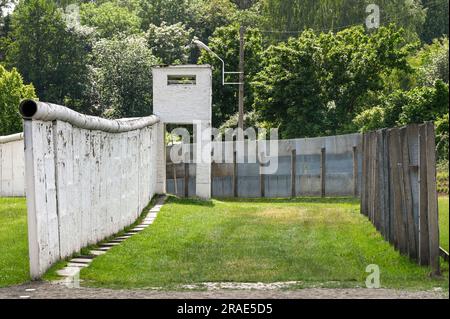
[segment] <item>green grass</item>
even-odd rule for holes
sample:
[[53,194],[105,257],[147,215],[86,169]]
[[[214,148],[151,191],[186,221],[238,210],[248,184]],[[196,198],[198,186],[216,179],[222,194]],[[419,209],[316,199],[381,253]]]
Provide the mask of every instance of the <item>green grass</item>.
[[439,222],[440,228],[439,226],[440,236],[440,246],[446,250],[449,251],[449,197],[447,196],[441,196],[443,197],[439,197]]
[[29,280],[29,266],[26,213],[26,203],[24,198],[0,198],[0,287],[22,283]]
[[313,286],[318,284],[335,287],[353,287],[364,286],[367,264],[378,264],[381,271],[381,283],[383,287],[422,289],[441,287],[448,289],[448,264],[443,263],[444,275],[442,279],[430,279],[428,267],[420,267],[401,255],[382,239],[368,220],[360,214],[358,201],[351,199],[317,199],[309,198],[290,200],[211,201],[207,202],[170,198],[169,203],[164,206],[154,224],[103,255],[95,259],[90,267],[82,270],[81,275],[85,285],[116,288],[134,288],[157,287],[172,289],[180,285],[207,282],[253,282],[302,281],[301,287]]

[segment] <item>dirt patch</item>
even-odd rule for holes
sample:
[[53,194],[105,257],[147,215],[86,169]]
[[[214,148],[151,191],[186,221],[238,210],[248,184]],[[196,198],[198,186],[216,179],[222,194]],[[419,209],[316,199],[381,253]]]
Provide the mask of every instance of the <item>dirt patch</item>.
[[281,283],[269,284],[273,286],[262,286],[258,288],[243,285],[241,289],[236,289],[236,286],[232,286],[231,289],[226,289],[222,283],[211,283],[211,290],[201,291],[172,291],[150,290],[120,290],[89,288],[70,288],[60,283],[38,282],[32,282],[23,285],[4,288],[0,288],[0,299],[14,298],[31,299],[225,299],[277,299],[281,298],[286,299],[448,299],[448,293],[438,289],[430,291],[409,291],[386,289],[365,289],[361,288],[351,289],[339,289],[311,288],[296,290],[281,290],[280,287],[275,287]]

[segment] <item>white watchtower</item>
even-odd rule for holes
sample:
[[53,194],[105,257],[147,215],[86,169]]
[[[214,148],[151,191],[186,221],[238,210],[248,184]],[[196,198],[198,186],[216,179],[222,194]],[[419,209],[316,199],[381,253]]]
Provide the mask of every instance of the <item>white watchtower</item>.
[[[176,66],[160,66],[152,68],[153,80],[153,113],[158,116],[163,124],[189,124],[194,125],[196,133],[195,138],[195,142],[197,151],[194,160],[196,164],[196,195],[203,199],[209,199],[211,196],[211,132],[212,110],[212,75],[211,66],[207,65],[180,65]],[[161,192],[165,192],[166,169],[165,168],[165,144],[161,140],[164,136],[165,125],[161,125],[160,133],[162,133],[159,141],[163,146],[160,151],[158,177],[157,181],[158,187]]]

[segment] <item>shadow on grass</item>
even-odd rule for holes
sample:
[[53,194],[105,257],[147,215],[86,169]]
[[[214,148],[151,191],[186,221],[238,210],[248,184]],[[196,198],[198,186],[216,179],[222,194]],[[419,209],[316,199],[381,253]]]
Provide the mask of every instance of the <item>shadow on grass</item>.
[[306,203],[329,204],[338,204],[340,203],[357,204],[360,202],[359,198],[351,197],[307,197],[285,198],[219,198],[215,198],[212,200],[203,200],[195,198],[190,198],[178,197],[173,195],[169,195],[167,203],[175,203],[181,205],[196,205],[206,207],[215,207],[214,200],[225,202],[246,203]]

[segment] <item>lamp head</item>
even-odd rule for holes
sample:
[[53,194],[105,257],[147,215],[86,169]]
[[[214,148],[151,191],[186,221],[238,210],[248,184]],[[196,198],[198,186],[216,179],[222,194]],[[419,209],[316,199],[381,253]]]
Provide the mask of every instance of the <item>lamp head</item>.
[[196,39],[195,38],[192,42],[200,49],[203,49],[211,53],[212,53],[212,50],[205,44],[201,41]]

